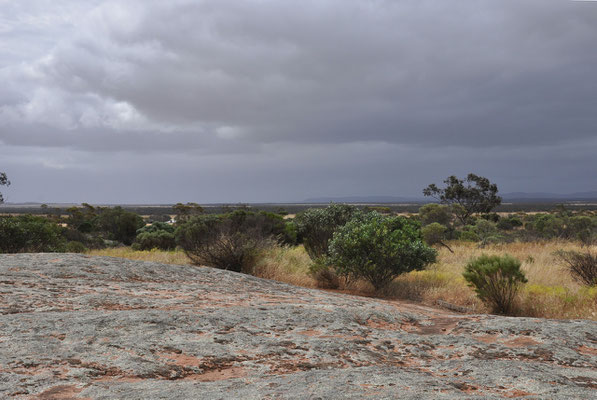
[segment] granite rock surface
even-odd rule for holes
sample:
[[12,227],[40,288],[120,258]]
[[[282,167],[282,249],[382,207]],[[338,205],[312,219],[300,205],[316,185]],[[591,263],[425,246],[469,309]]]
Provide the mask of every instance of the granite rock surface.
[[568,321],[458,314],[414,304],[359,297],[309,289],[220,270],[70,254],[0,255],[0,398],[33,399],[256,399],[267,398],[309,399],[358,398],[387,399],[492,399],[509,398],[550,399],[588,399],[597,397],[597,323],[589,321]]

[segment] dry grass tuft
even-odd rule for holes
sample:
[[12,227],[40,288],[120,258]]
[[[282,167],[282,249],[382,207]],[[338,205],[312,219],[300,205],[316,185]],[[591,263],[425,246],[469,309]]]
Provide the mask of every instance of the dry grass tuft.
[[543,242],[497,244],[479,248],[476,243],[464,242],[453,242],[449,244],[454,251],[453,254],[443,248],[439,250],[438,263],[432,266],[431,270],[444,274],[447,278],[444,286],[433,287],[422,291],[421,300],[427,303],[433,303],[442,300],[455,305],[468,307],[480,311],[486,311],[485,307],[476,297],[472,289],[468,287],[461,275],[467,262],[483,254],[494,255],[510,254],[523,262],[522,268],[529,282],[523,288],[518,300],[518,315],[549,318],[580,318],[597,320],[597,289],[584,287],[576,282],[559,260],[556,253],[560,250],[581,250],[581,244],[564,241],[546,241]]

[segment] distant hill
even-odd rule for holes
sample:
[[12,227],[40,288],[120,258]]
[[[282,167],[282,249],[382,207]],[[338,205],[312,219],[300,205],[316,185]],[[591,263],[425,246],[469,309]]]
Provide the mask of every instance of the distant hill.
[[549,202],[554,201],[597,201],[597,191],[591,191],[589,192],[581,192],[566,194],[562,194],[539,192],[528,193],[524,192],[514,192],[501,195],[505,201],[514,202],[528,202],[545,201]]
[[[513,192],[500,194],[505,202],[553,202],[576,201],[597,201],[597,191],[592,191],[588,192],[581,192],[566,194],[560,194],[544,192]],[[328,203],[332,202],[343,203],[364,203],[368,204],[383,203],[425,203],[435,201],[434,199],[424,197],[406,196],[345,196],[341,197],[324,197],[310,198],[303,201],[303,203]]]
[[422,197],[409,197],[387,196],[347,196],[343,197],[326,197],[310,198],[303,201],[305,203],[327,203],[331,202],[340,203],[365,203],[369,204],[384,203],[419,203],[429,201]]

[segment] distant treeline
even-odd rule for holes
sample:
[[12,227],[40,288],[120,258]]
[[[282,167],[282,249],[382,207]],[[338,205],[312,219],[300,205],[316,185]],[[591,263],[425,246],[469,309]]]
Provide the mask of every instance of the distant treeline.
[[[252,203],[250,204],[214,204],[202,205],[205,214],[220,214],[240,209],[271,212],[282,214],[296,214],[311,208],[325,208],[330,204],[262,203]],[[534,203],[506,203],[496,207],[494,211],[510,213],[521,212],[551,212],[563,204],[568,209],[574,211],[597,211],[597,203],[558,203],[554,202]],[[9,204],[0,205],[0,214],[15,214],[54,215],[67,214],[66,210],[72,206],[59,207],[51,206],[44,207],[40,206],[13,206]],[[420,207],[426,202],[407,204],[377,203],[367,204],[354,204],[359,209],[368,209],[398,213],[417,213]],[[141,215],[176,215],[175,206],[154,206],[120,205],[122,209]]]

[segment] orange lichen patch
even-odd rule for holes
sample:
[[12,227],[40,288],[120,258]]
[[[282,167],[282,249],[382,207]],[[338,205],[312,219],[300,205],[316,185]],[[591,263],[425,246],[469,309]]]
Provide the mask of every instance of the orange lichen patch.
[[400,329],[400,325],[396,323],[390,323],[386,321],[379,319],[369,319],[366,321],[366,325],[370,328],[384,330],[398,330]]
[[589,347],[585,345],[584,345],[577,348],[577,351],[583,354],[591,355],[593,356],[597,356],[597,348],[591,347]]
[[311,337],[318,337],[322,335],[322,333],[321,331],[313,330],[304,330],[297,333],[299,334]]
[[128,376],[119,377],[111,376],[104,376],[94,381],[97,382],[106,382],[115,383],[119,382],[126,383],[131,383],[140,382],[146,380],[146,379],[138,377]]
[[459,319],[450,317],[444,318],[435,318],[431,320],[434,323],[431,325],[419,325],[417,333],[424,335],[443,335],[448,334],[453,331],[459,322]]
[[343,368],[347,368],[348,364],[340,360],[332,362],[315,362],[305,357],[294,357],[296,358],[280,360],[282,359],[267,359],[264,363],[270,367],[270,374],[277,375],[283,375],[293,373],[300,371],[306,371],[314,369],[327,369],[332,368],[336,369]]
[[539,342],[534,339],[530,337],[522,336],[524,337],[517,337],[503,342],[504,345],[508,347],[523,347],[532,346],[540,344],[540,342]]
[[461,319],[450,317],[445,317],[441,318],[435,318],[428,320],[432,323],[428,325],[423,325],[419,323],[412,323],[408,322],[400,324],[400,329],[405,331],[419,334],[424,335],[446,335],[452,332],[456,327],[458,323]]
[[479,392],[478,393],[479,388],[475,386],[469,384],[465,382],[459,382],[454,384],[454,388],[455,387],[465,393],[470,394],[478,394]]
[[58,258],[54,259],[53,259],[48,262],[55,263],[63,261],[62,259]]
[[187,355],[181,353],[169,352],[159,352],[161,353],[156,353],[159,357],[164,358],[168,360],[170,364],[176,365],[182,367],[199,367],[203,365],[203,361],[196,357]]
[[322,335],[318,337],[321,339],[341,339],[349,341],[352,340],[361,340],[365,337],[364,336],[354,335],[345,335],[336,334],[332,335]]
[[70,370],[64,366],[46,366],[36,365],[34,366],[22,366],[12,367],[8,370],[0,369],[0,373],[10,373],[28,376],[34,376],[38,375],[51,376],[55,378],[66,379],[67,375]]
[[121,304],[109,302],[102,302],[96,306],[96,309],[105,310],[109,310],[113,311],[114,310],[119,311],[130,310],[143,309],[148,308],[140,305],[131,305]]
[[[44,400],[60,400],[79,399],[83,400],[84,399],[76,396],[83,390],[73,385],[60,385],[51,388],[33,397],[33,399]],[[91,400],[88,398],[84,398],[87,399]]]
[[245,377],[247,375],[247,371],[241,367],[231,367],[218,370],[214,370],[208,371],[202,374],[193,374],[185,376],[182,380],[195,380],[203,382],[209,382],[225,380]]
[[516,398],[537,395],[534,393],[526,392],[521,390],[513,389],[512,390],[505,392],[499,393],[503,396],[507,398]]
[[498,339],[498,335],[490,334],[486,335],[473,336],[474,339],[481,342],[488,344],[492,344],[497,343]]
[[55,338],[61,341],[65,339],[66,335],[67,334],[61,333],[53,333],[49,335],[50,337]]

